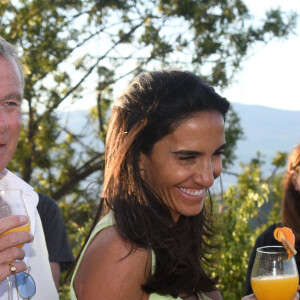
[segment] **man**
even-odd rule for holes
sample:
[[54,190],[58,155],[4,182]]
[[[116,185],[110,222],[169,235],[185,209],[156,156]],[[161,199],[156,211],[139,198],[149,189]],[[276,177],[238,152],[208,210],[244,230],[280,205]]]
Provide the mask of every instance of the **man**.
[[[40,216],[37,210],[39,199],[38,193],[34,192],[33,188],[8,170],[6,168],[13,156],[16,149],[21,128],[21,105],[23,96],[24,82],[24,78],[23,71],[18,59],[15,48],[0,37],[0,189],[22,189],[30,218],[31,228],[30,233],[26,232],[11,233],[4,236],[0,237],[0,300],[8,299],[6,280],[7,276],[27,270],[34,279],[36,284],[36,294],[30,299],[37,300],[53,300],[58,299],[58,295],[52,275],[44,233]],[[14,216],[4,219],[0,219],[0,235],[12,228],[21,226],[27,223],[26,219]],[[53,274],[58,284],[60,268],[60,261],[52,263]],[[13,294],[17,300],[17,296],[15,286],[13,286]],[[16,245],[25,243],[23,248],[16,247]],[[48,223],[43,224],[48,229]],[[43,204],[43,200],[39,203]]]
[[67,235],[62,215],[58,206],[56,202],[50,197],[46,195],[39,193],[39,202],[37,208],[39,214],[41,219],[46,241],[47,249],[49,253],[49,258],[53,279],[58,290],[59,286],[60,276],[61,271],[64,271],[68,269],[72,263],[74,259]]

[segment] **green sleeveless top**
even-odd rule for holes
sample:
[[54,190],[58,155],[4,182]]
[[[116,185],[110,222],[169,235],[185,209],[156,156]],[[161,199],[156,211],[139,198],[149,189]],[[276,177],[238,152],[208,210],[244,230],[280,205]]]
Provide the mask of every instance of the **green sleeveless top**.
[[[83,250],[76,266],[74,272],[72,276],[70,288],[70,296],[71,300],[77,300],[77,298],[73,287],[74,279],[76,275],[79,266],[85,253],[87,248],[94,237],[103,229],[107,228],[107,227],[115,225],[115,221],[112,212],[110,211],[95,227],[88,241]],[[171,296],[168,296],[156,294],[150,294],[148,300],[182,300],[182,298],[175,298]],[[154,251],[152,251],[152,271],[154,270],[155,266],[156,259],[155,256]],[[202,293],[199,295],[201,300],[212,300],[206,296]]]

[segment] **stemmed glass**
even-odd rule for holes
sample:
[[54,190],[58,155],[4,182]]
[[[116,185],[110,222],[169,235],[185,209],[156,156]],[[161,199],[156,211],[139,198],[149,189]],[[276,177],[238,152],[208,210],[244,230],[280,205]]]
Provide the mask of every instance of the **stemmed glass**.
[[[14,228],[7,231],[0,236],[2,236],[12,232],[30,231],[30,221],[24,200],[22,190],[14,189],[8,190],[0,190],[0,218],[4,218],[15,215],[25,215],[28,219],[28,223],[23,226]],[[7,277],[8,295],[8,300],[13,300],[12,283],[11,276]],[[19,247],[23,247],[23,243],[17,246]],[[10,263],[12,262],[7,262]]]
[[294,256],[288,258],[288,254],[284,247],[280,246],[266,246],[257,248],[256,255],[251,274],[251,284],[253,292],[258,300],[272,300],[276,299],[285,300],[291,300],[296,295],[299,279],[297,268]]

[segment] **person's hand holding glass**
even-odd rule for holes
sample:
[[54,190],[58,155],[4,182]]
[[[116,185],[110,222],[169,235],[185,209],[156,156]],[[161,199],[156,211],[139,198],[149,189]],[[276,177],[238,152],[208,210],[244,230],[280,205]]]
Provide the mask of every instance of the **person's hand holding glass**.
[[[29,233],[30,229],[30,221],[21,190],[0,190],[0,284],[6,277],[8,286],[8,299],[12,300],[12,280],[15,281],[18,293],[23,298],[28,298],[27,296],[35,291],[35,286],[31,276],[24,272],[27,268],[25,264],[22,260],[25,254],[22,248],[24,244],[33,241],[33,236]],[[29,294],[24,291],[22,295],[22,290],[25,286],[31,290]],[[10,275],[14,275],[14,278],[10,278]],[[20,282],[21,279],[24,282]]]
[[289,258],[287,253],[283,246],[266,246],[264,247],[257,248],[256,256],[251,275],[251,285],[255,295],[258,300],[272,300],[276,299],[285,300],[299,299],[299,295],[297,294],[299,278],[294,256]]

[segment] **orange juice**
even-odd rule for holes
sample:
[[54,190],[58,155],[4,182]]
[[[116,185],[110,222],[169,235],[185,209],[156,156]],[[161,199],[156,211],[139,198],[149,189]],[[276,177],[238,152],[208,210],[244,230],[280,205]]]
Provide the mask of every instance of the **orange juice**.
[[273,300],[277,299],[284,300],[291,300],[296,293],[299,281],[299,275],[279,275],[277,276],[263,276],[255,277],[251,279],[251,284],[253,291],[255,295],[258,300]]
[[[1,235],[0,236],[0,237],[12,232],[20,232],[25,231],[29,232],[30,230],[30,223],[28,223],[23,226],[18,227],[14,228],[11,229],[7,231]],[[16,246],[19,247],[21,247],[19,248],[23,247],[24,244],[20,244]]]

